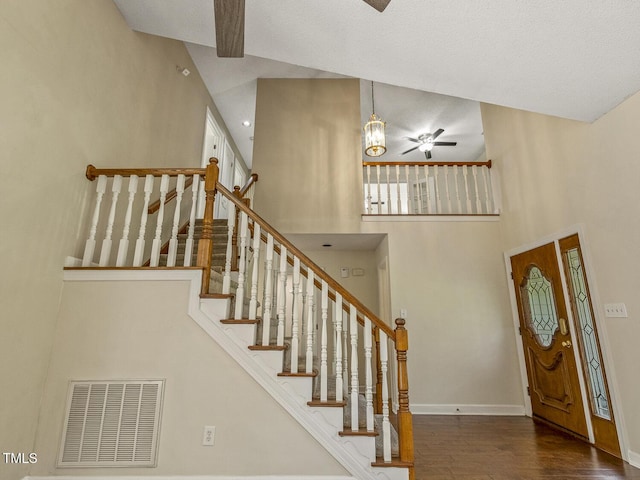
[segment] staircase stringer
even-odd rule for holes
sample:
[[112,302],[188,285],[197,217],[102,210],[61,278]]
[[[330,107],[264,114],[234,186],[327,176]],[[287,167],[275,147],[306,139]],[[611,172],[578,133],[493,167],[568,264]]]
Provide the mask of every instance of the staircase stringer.
[[[360,437],[340,437],[336,428],[326,420],[321,408],[311,408],[306,405],[307,400],[292,385],[290,380],[278,381],[276,368],[263,359],[260,352],[252,352],[248,349],[249,343],[235,333],[233,328],[225,328],[218,322],[224,317],[216,313],[215,301],[220,303],[220,299],[199,299],[199,285],[192,285],[188,313],[195,322],[222,348],[275,400],[302,426],[353,476],[362,480],[396,480],[407,477],[407,468],[376,468],[371,466],[370,452],[361,452]],[[341,419],[343,410],[339,410]]]

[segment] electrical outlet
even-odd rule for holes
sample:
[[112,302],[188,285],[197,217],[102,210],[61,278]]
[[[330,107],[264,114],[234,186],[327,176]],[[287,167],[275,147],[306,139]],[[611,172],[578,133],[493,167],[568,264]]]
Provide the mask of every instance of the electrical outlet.
[[205,426],[204,428],[202,444],[204,446],[212,446],[214,445],[215,435],[215,426]]
[[607,303],[609,304],[604,304],[604,308],[606,317],[615,317],[624,318],[628,317],[625,303]]

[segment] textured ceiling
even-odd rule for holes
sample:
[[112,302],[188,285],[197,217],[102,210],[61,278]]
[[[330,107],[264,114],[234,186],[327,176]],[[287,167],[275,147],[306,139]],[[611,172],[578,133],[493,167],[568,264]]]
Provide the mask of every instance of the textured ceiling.
[[[216,72],[214,101],[244,104],[238,88],[254,82],[247,60],[258,56],[254,62],[276,61],[270,66],[264,62],[260,68],[271,72],[262,76],[329,76],[333,74],[381,82],[380,94],[394,86],[495,104],[589,122],[603,115],[640,88],[640,2],[628,0],[477,0],[393,0],[382,14],[358,0],[246,0],[246,18],[245,59],[226,59],[224,69]],[[212,0],[114,0],[129,24],[135,30],[190,42],[189,49],[201,73],[207,68],[198,58],[198,46],[216,47]],[[408,136],[440,127],[445,129],[442,140],[457,140],[444,137],[453,130],[444,118],[400,120],[394,125]],[[272,65],[278,65],[293,73],[278,73]],[[384,115],[382,97],[375,108]],[[212,88],[207,74],[203,74],[205,81]]]

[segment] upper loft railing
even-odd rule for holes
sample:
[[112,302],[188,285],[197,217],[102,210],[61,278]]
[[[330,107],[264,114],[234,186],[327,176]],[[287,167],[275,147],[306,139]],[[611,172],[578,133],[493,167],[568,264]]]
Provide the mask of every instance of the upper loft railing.
[[[203,270],[201,295],[209,295],[212,275],[212,257],[221,255],[214,252],[214,204],[217,197],[226,199],[228,215],[224,242],[216,230],[215,240],[225,253],[221,285],[221,294],[234,294],[236,321],[261,319],[262,333],[255,348],[285,348],[285,333],[290,339],[291,375],[311,375],[317,372],[319,379],[318,402],[345,404],[350,397],[351,430],[362,433],[361,425],[372,435],[379,415],[382,441],[382,463],[392,463],[391,395],[391,366],[395,358],[395,388],[398,405],[396,416],[399,446],[398,453],[402,465],[411,468],[414,456],[411,412],[409,406],[407,364],[408,335],[403,319],[397,319],[395,329],[381,319],[250,208],[247,199],[258,177],[253,175],[244,188],[236,188],[231,192],[219,183],[217,160],[212,159],[206,169],[97,169],[91,165],[87,169],[87,179],[97,180],[95,205],[82,261],[84,267],[141,267],[148,262],[149,268],[198,268]],[[200,236],[194,230],[198,196],[198,184],[204,179],[205,203]],[[186,231],[186,245],[178,247],[179,231]],[[360,397],[366,405],[364,419],[359,419]],[[126,179],[127,201],[118,201]],[[157,201],[157,211],[149,214],[152,197]],[[159,262],[163,246],[167,246],[166,262]],[[117,245],[113,242],[114,231],[123,233]],[[143,196],[136,193],[143,176],[144,180]],[[197,250],[195,267],[190,259]],[[186,187],[189,177],[192,181],[190,189]],[[152,222],[155,228],[146,228]]]
[[498,215],[498,209],[495,205],[491,180],[491,160],[484,162],[367,162],[363,162],[364,200],[364,215]]

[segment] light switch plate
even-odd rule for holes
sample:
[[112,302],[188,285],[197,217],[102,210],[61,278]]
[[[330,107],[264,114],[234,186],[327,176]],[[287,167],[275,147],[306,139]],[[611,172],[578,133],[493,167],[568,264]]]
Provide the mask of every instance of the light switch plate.
[[604,308],[606,317],[628,318],[628,316],[625,303],[608,303],[604,304]]

